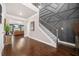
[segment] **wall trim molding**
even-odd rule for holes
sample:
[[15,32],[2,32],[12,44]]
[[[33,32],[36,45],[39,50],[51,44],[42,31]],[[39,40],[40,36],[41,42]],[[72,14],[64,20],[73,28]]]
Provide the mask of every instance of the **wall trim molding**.
[[56,43],[52,40],[52,38],[47,35],[42,29],[42,28],[39,27],[39,29],[48,39],[52,42],[52,46],[55,47],[56,47]]
[[69,45],[75,47],[75,44],[71,43],[58,40],[58,42],[64,44]]
[[41,29],[52,39],[50,40],[56,42],[58,38],[52,33],[51,34],[51,30],[50,32],[45,26],[44,27],[41,23],[39,24]]
[[38,12],[40,10],[31,3],[25,4],[27,3],[22,3],[23,6],[24,4],[24,6],[29,8],[36,12]]
[[[75,44],[67,42],[66,42],[59,40],[59,39],[58,37],[58,42],[64,44],[69,45],[75,47]],[[40,27],[41,31],[45,32],[41,29]],[[52,41],[51,38],[50,41]],[[42,25],[42,24],[41,23],[41,25]]]
[[52,47],[57,48],[55,45],[51,44],[39,39],[38,41],[38,39],[34,37],[28,36],[28,37],[32,38],[32,39],[43,43]]
[[[57,40],[57,37],[54,35],[52,33],[41,24],[39,25],[39,28],[42,33],[44,33],[45,36],[47,37],[53,44],[56,45],[56,41],[54,41],[56,39]],[[41,28],[40,26],[42,26]],[[47,34],[48,32],[49,34]],[[46,30],[44,31],[44,30]],[[45,32],[45,31],[47,31]],[[51,37],[50,37],[51,36]],[[54,39],[54,40],[53,39]]]

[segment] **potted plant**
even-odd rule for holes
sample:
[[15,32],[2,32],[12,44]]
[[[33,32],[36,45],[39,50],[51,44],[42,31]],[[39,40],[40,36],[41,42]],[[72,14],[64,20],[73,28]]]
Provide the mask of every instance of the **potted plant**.
[[4,38],[4,45],[6,45],[11,44],[11,40],[12,36],[10,35],[11,29],[9,24],[4,24],[4,29],[5,33]]
[[4,27],[5,35],[9,35],[11,30],[10,25],[8,24],[4,24]]

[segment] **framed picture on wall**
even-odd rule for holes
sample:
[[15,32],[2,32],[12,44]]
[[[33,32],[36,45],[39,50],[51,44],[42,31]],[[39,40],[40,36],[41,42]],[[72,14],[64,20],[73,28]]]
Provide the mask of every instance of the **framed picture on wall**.
[[36,22],[32,21],[30,26],[30,30],[33,31],[35,30],[35,23]]

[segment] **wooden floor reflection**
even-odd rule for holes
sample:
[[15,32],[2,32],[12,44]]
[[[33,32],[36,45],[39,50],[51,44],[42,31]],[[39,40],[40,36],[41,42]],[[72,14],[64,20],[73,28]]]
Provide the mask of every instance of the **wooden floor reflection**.
[[56,48],[50,46],[43,43],[37,41],[33,39],[27,37],[23,38],[15,38],[14,40],[14,44],[12,48],[12,45],[8,45],[4,47],[4,49],[2,53],[3,56],[69,56],[72,55],[70,56],[76,55],[76,52],[74,47],[66,46],[67,45],[58,44],[58,47]]

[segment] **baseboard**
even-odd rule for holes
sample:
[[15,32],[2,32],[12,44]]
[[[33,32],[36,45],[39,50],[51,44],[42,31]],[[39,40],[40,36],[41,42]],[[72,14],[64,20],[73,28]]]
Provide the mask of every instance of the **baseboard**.
[[31,38],[35,40],[43,43],[53,47],[56,48],[56,45],[51,44],[41,40],[38,40],[37,38],[29,36]]
[[69,45],[75,47],[75,44],[71,43],[58,40],[58,42],[64,44]]
[[41,28],[40,26],[39,29],[51,42],[52,42],[53,47],[57,48],[55,47],[57,47],[56,42],[57,39],[56,36],[55,36],[47,29],[41,24],[39,25],[43,27]]

